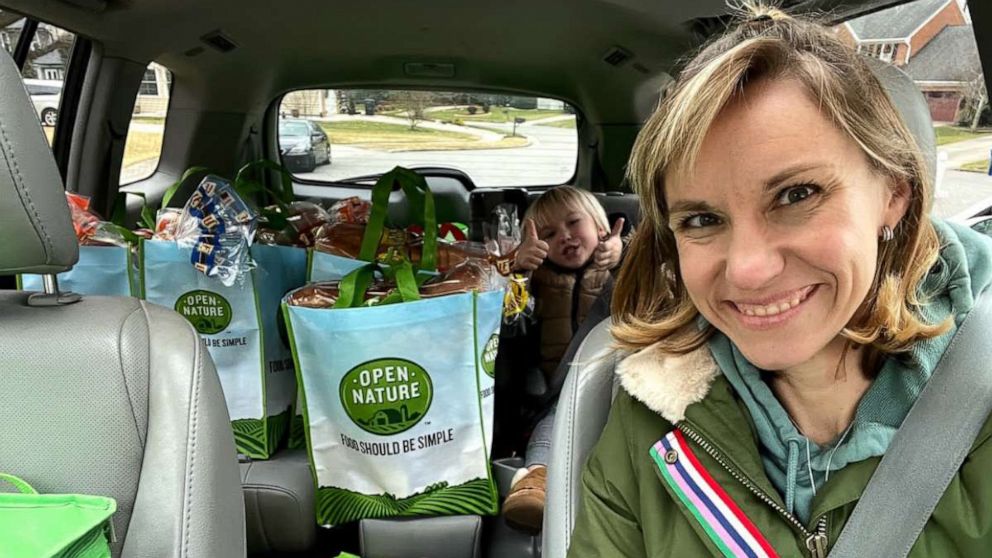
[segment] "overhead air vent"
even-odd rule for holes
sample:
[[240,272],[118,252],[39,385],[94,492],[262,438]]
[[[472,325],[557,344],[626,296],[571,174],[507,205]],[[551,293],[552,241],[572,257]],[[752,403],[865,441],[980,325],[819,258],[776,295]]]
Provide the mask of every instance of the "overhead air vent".
[[221,31],[217,30],[206,34],[201,37],[201,40],[208,45],[217,50],[225,53],[233,50],[238,47],[234,42]]
[[455,77],[455,65],[450,63],[433,63],[412,62],[404,64],[404,73],[409,76],[413,77],[430,78],[451,78]]
[[106,10],[107,6],[107,0],[61,0],[65,3],[73,5],[83,9],[95,12],[102,12]]
[[607,63],[613,66],[620,66],[632,58],[634,54],[623,48],[618,46],[614,46],[603,56],[603,60]]

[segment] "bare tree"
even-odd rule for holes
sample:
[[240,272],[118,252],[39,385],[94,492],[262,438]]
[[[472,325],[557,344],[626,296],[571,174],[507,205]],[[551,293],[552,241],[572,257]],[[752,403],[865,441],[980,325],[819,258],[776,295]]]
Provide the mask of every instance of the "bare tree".
[[398,91],[395,96],[396,104],[404,110],[404,115],[410,123],[410,129],[414,130],[420,122],[426,120],[426,109],[433,105],[434,93],[425,91]]
[[974,130],[979,126],[981,115],[988,103],[988,94],[986,89],[984,77],[982,73],[978,73],[975,77],[968,82],[965,92],[965,105],[971,118],[970,130]]

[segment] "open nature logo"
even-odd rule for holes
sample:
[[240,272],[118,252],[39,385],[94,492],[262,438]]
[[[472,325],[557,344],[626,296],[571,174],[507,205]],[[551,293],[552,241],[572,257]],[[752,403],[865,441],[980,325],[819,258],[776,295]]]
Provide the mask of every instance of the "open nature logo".
[[494,377],[496,361],[499,343],[499,337],[497,334],[493,334],[487,342],[484,348],[482,358],[482,367],[484,372],[490,377]]
[[203,290],[195,290],[186,293],[179,297],[174,308],[178,313],[182,315],[202,334],[216,334],[225,330],[229,325],[232,319],[232,309],[228,301],[218,294]]
[[392,435],[406,431],[418,423],[429,410],[433,396],[433,386],[429,375],[420,365],[404,359],[387,358],[367,362],[355,367],[345,374],[340,385],[341,400],[346,412],[353,422],[367,432],[379,435]]

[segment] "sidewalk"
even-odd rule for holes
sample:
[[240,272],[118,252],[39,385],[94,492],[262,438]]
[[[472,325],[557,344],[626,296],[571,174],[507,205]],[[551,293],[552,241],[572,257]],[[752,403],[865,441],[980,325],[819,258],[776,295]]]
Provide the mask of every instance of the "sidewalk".
[[947,153],[947,169],[957,169],[962,165],[970,162],[988,159],[992,148],[992,134],[987,136],[953,143],[937,147],[938,159],[942,153]]

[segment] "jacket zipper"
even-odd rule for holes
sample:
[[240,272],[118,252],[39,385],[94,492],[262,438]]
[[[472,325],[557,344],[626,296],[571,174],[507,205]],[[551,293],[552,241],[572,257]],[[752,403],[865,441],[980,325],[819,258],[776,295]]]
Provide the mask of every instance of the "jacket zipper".
[[581,294],[582,281],[584,273],[584,269],[580,269],[575,276],[575,284],[572,292],[571,309],[571,317],[570,315],[572,336],[578,331],[579,323],[578,313]]
[[716,450],[716,449],[686,424],[681,422],[675,426],[691,440],[699,446],[734,478],[746,487],[756,496],[782,516],[792,526],[803,535],[806,547],[810,554],[811,558],[825,558],[827,554],[827,519],[825,515],[818,520],[815,532],[810,532],[801,522],[779,505],[756,486],[746,477],[728,464]]

